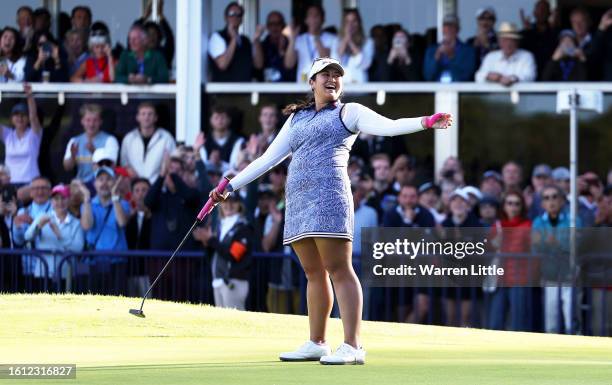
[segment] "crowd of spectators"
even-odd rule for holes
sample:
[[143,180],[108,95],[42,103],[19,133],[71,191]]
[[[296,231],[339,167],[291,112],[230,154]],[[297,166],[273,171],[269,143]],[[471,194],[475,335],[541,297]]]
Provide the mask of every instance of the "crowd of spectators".
[[[53,180],[41,173],[39,154],[44,131],[29,83],[23,85],[27,102],[13,105],[9,126],[0,127],[6,155],[0,170],[0,239],[2,248],[33,248],[58,252],[103,251],[102,255],[79,261],[76,271],[68,272],[51,253],[38,259],[24,254],[20,263],[10,266],[30,282],[27,288],[18,285],[12,289],[42,290],[45,275],[59,278],[66,289],[71,274],[90,291],[142,294],[159,268],[144,263],[128,272],[128,258],[115,253],[130,250],[173,250],[190,227],[197,212],[221,177],[234,175],[260,156],[274,139],[282,121],[277,105],[261,105],[255,131],[245,138],[234,129],[230,108],[213,106],[205,131],[196,137],[192,146],[177,142],[169,131],[159,126],[157,106],[149,102],[140,103],[135,114],[136,127],[120,139],[103,130],[102,107],[95,103],[83,104],[79,110],[82,133],[69,139],[64,152],[62,167],[74,177],[69,180]],[[214,81],[301,81],[314,56],[339,56],[347,70],[347,81],[463,81],[472,79],[510,84],[537,78],[539,72],[553,80],[573,80],[578,73],[591,76],[597,68],[612,77],[612,73],[590,61],[590,57],[604,58],[612,12],[607,12],[593,36],[589,31],[588,14],[581,7],[571,13],[572,31],[551,32],[547,2],[537,2],[533,26],[525,17],[524,30],[504,21],[495,31],[495,12],[491,7],[477,11],[478,35],[464,43],[458,38],[459,20],[454,16],[445,17],[441,43],[427,45],[400,27],[374,27],[366,37],[358,10],[347,10],[338,36],[323,27],[326,12],[319,6],[308,7],[303,34],[293,25],[286,36],[283,14],[270,12],[265,30],[261,26],[254,41],[237,33],[245,10],[233,2],[225,10],[226,27],[210,37],[211,74]],[[354,260],[361,256],[360,228],[378,226],[437,228],[485,227],[494,232],[506,227],[526,228],[529,240],[503,238],[498,249],[519,254],[554,249],[550,229],[568,226],[569,169],[540,163],[530,173],[517,161],[509,161],[498,170],[492,169],[467,182],[460,159],[449,157],[436,177],[423,180],[432,170],[424,170],[394,138],[358,136],[348,166],[355,208]],[[300,269],[293,258],[276,258],[262,263],[253,253],[291,253],[291,248],[282,245],[287,167],[285,162],[220,205],[220,209],[187,240],[183,250],[200,251],[210,267],[209,274],[196,277],[214,290],[210,302],[223,306],[288,313],[300,312]],[[137,84],[167,81],[173,50],[172,32],[162,18],[160,25],[147,21],[151,8],[129,29],[129,48],[118,52],[111,47],[108,29],[100,22],[93,23],[89,8],[78,6],[72,11],[71,25],[61,44],[49,31],[49,12],[21,7],[17,14],[18,29],[8,27],[2,30],[0,75],[4,81],[119,81]],[[471,291],[434,292],[421,288],[413,290],[368,288],[365,293],[364,317],[414,322],[426,322],[438,300],[445,324],[452,325],[552,331],[577,329],[569,304],[575,293],[569,289],[543,289],[545,315],[541,328],[531,322],[538,309],[536,288],[499,287],[486,294],[491,300],[487,308],[477,308]],[[588,171],[579,176],[579,227],[612,226],[612,168],[604,177]],[[518,280],[526,274],[521,261],[509,260],[510,279]],[[555,40],[545,55],[545,46],[528,47],[524,35],[537,34],[529,40],[545,41],[547,35]],[[263,292],[264,304],[254,307],[248,297]],[[474,324],[475,314],[488,313],[487,324]],[[189,276],[191,264],[177,261],[177,269]],[[98,277],[109,275],[117,278],[110,287]],[[606,310],[593,305],[593,323],[603,319],[594,315]],[[608,314],[607,335],[612,334],[612,314]],[[0,266],[4,269],[13,258],[6,257]],[[557,299],[562,299],[562,314],[558,313]],[[88,41],[91,54],[82,47]],[[42,260],[50,267],[45,273]],[[254,277],[263,268],[266,274]],[[400,297],[412,300],[401,304]]]
[[169,72],[174,56],[174,34],[163,14],[163,0],[158,3],[158,22],[151,21],[152,1],[148,2],[141,18],[135,20],[129,31],[125,46],[118,39],[113,47],[109,28],[104,21],[94,21],[91,9],[83,5],[74,6],[70,15],[62,13],[58,19],[58,37],[52,31],[51,16],[48,10],[43,7],[33,10],[27,6],[22,6],[17,10],[16,27],[7,26],[0,31],[0,82],[71,82],[149,84],[169,82]]
[[522,26],[506,21],[497,22],[497,14],[493,7],[479,8],[475,15],[476,34],[464,42],[459,37],[460,21],[456,15],[446,15],[442,21],[442,40],[437,43],[435,29],[430,30],[424,35],[410,34],[408,28],[399,24],[375,25],[366,34],[359,10],[354,8],[344,10],[339,29],[333,24],[326,27],[325,9],[318,4],[307,7],[303,19],[287,24],[281,12],[272,11],[268,14],[265,25],[259,25],[250,38],[237,32],[245,16],[245,9],[235,1],[228,4],[224,11],[225,27],[211,35],[208,44],[210,80],[216,82],[242,82],[257,81],[274,82],[307,82],[306,75],[315,57],[330,56],[340,60],[345,69],[345,83],[362,83],[370,81],[496,82],[507,86],[517,82],[534,81],[612,81],[612,57],[611,42],[612,8],[604,13],[598,24],[593,25],[590,10],[578,6],[569,12],[569,20],[560,20],[559,10],[552,10],[548,0],[537,0],[533,10],[533,20],[521,10]]

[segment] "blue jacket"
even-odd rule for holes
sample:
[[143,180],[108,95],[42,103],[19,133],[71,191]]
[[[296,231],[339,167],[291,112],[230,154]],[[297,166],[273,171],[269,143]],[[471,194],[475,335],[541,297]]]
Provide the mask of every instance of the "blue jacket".
[[438,61],[435,60],[435,53],[438,48],[439,44],[431,45],[427,48],[424,63],[424,77],[426,81],[439,81],[444,70],[449,70],[451,74],[453,82],[460,81],[472,81],[476,68],[476,54],[474,48],[457,39],[455,50],[455,56],[451,59],[444,56]]

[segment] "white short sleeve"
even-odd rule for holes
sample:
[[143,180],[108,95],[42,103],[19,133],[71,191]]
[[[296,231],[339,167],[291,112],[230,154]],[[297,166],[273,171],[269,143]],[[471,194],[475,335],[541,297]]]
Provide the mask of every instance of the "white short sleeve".
[[218,32],[214,32],[211,36],[209,40],[208,47],[208,52],[211,57],[215,59],[222,55],[227,49],[227,45],[225,41]]

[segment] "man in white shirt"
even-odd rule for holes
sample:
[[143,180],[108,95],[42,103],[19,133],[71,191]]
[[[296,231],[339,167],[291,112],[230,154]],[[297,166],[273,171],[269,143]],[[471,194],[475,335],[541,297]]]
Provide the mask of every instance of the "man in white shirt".
[[328,57],[331,53],[331,49],[336,43],[336,35],[322,31],[325,15],[324,9],[319,5],[312,5],[307,8],[305,22],[308,31],[296,37],[300,28],[291,28],[291,32],[289,38],[289,43],[285,57],[285,68],[290,69],[294,67],[297,62],[296,81],[305,83],[308,82],[308,74],[315,58],[320,57]]
[[498,38],[500,49],[489,53],[485,57],[480,68],[476,73],[475,78],[477,82],[494,82],[499,83],[505,86],[510,86],[517,82],[534,81],[537,73],[535,61],[533,56],[530,52],[518,48],[520,36],[518,29],[513,23],[503,22],[500,26],[498,33]]
[[148,102],[144,102],[139,105],[136,117],[139,127],[132,130],[123,138],[121,149],[121,165],[127,168],[131,175],[146,178],[153,184],[159,176],[164,158],[169,157],[176,147],[175,141],[172,135],[164,129],[156,126],[157,120],[157,116],[155,108],[153,104]]

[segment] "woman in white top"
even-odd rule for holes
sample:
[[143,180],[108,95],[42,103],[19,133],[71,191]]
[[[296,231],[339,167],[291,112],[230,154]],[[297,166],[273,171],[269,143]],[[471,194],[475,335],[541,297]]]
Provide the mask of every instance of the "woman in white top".
[[11,121],[14,127],[0,126],[0,137],[4,141],[5,147],[5,163],[11,171],[11,182],[16,185],[22,185],[30,183],[34,178],[40,175],[38,164],[38,159],[43,129],[37,114],[37,107],[29,84],[24,83],[24,92],[27,98],[27,106],[23,103],[16,104],[12,109],[11,114]]
[[[360,326],[363,301],[361,287],[351,263],[354,208],[347,168],[350,150],[360,131],[370,134],[391,136],[411,133],[430,128],[447,128],[451,122],[450,114],[438,113],[430,117],[408,118],[391,120],[360,104],[354,103],[343,104],[338,100],[343,90],[344,69],[337,60],[327,58],[315,59],[308,76],[315,97],[312,101],[288,106],[285,110],[290,116],[264,154],[251,163],[234,177],[226,187],[226,192],[211,191],[210,196],[216,202],[224,200],[229,194],[254,180],[291,155],[286,184],[286,211],[283,244],[291,244],[301,263],[307,278],[307,299],[310,330],[310,339],[296,351],[280,354],[280,360],[297,361],[319,359],[322,364],[364,364],[365,352],[360,343]],[[330,277],[334,284],[344,328],[344,343],[332,354],[325,340],[327,322],[332,308],[333,296]]]
[[26,58],[22,54],[23,45],[21,37],[18,31],[11,27],[5,27],[0,33],[0,83],[15,82],[22,82],[24,79],[24,70],[26,62]]
[[332,49],[332,56],[340,61],[345,70],[344,82],[349,83],[363,83],[368,81],[368,70],[372,62],[374,51],[374,46],[372,40],[366,37],[364,33],[361,16],[359,12],[355,7],[344,11],[344,13],[339,38],[335,40]]

